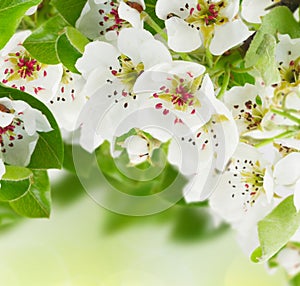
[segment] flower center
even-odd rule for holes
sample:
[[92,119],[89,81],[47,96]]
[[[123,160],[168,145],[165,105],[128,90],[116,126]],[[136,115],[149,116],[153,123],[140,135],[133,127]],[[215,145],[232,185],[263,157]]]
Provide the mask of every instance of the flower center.
[[[223,20],[224,22],[225,18],[220,16],[220,12],[221,8],[225,6],[225,1],[216,2],[210,4],[209,1],[203,0],[199,0],[198,3],[194,9],[194,7],[190,8],[188,6],[189,12],[189,16],[184,20],[192,26],[199,27],[202,25],[204,25],[208,26],[214,24]],[[181,10],[183,9],[185,8],[181,8]]]
[[130,58],[122,54],[119,58],[120,67],[119,70],[113,70],[110,66],[111,73],[116,77],[125,85],[127,90],[130,92],[132,92],[134,84],[135,84],[136,80],[140,74],[144,71],[144,67],[143,63],[139,63],[138,65],[134,65],[134,64]]
[[[12,143],[16,140],[22,140],[23,136],[20,131],[24,130],[23,121],[19,118],[15,117],[10,124],[4,127],[0,127],[0,145],[1,151],[2,153],[6,153],[6,147],[14,147],[14,143]],[[13,110],[9,110],[5,105],[1,104],[0,105],[0,110],[3,112],[7,113],[11,113],[15,112]]]
[[[259,161],[254,162],[250,160],[245,159],[244,161],[237,160],[234,170],[237,172],[233,174],[234,178],[237,177],[239,182],[231,181],[228,182],[236,192],[237,190],[241,195],[245,197],[245,203],[244,207],[247,209],[246,204],[252,206],[260,195],[265,192],[263,185],[264,181],[265,169],[261,167]],[[236,193],[232,193],[232,198],[236,197]]]
[[103,3],[104,7],[98,11],[101,17],[101,19],[99,22],[100,27],[103,27],[100,32],[100,36],[105,34],[105,32],[114,31],[119,32],[122,28],[123,27],[128,25],[129,27],[129,23],[119,17],[118,10],[119,4],[115,2],[111,1],[111,2],[108,1]]
[[280,66],[278,69],[279,69],[282,81],[285,82],[292,84],[298,82],[298,81],[300,78],[300,57],[299,57],[295,60],[291,60],[288,67],[282,67],[282,63],[281,61]]
[[28,80],[28,81],[36,79],[38,77],[37,73],[41,70],[42,66],[39,62],[31,57],[28,52],[24,51],[20,51],[22,52],[11,53],[9,54],[9,58],[5,60],[8,61],[12,64],[12,68],[6,68],[4,72],[6,75],[6,82],[20,78]]
[[[240,110],[239,114],[237,115],[237,119],[242,120],[246,126],[247,131],[255,130],[258,129],[261,124],[262,120],[266,113],[267,113],[268,109],[264,108],[256,103],[254,103],[250,100],[246,102],[245,103],[245,107],[241,109]],[[235,105],[234,108],[238,109],[240,105]]]
[[[167,78],[170,84],[168,86],[164,86],[160,87],[160,91],[153,94],[153,97],[161,99],[172,104],[173,108],[182,111],[186,111],[191,108],[191,114],[195,114],[195,108],[200,107],[200,103],[198,99],[195,95],[196,90],[198,89],[199,83],[199,78],[192,80],[186,80],[175,75],[171,78]],[[163,104],[159,102],[156,106],[156,109],[160,109],[163,108]],[[167,110],[163,112],[167,114]]]

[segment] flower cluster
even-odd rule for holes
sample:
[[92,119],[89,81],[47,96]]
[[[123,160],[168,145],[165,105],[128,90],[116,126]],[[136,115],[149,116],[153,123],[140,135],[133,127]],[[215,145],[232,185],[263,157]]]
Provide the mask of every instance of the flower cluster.
[[[54,59],[45,57],[42,44],[47,45],[47,31],[51,34],[49,39],[55,36],[46,24],[33,31],[25,30],[16,32],[0,51],[0,79],[3,86],[22,93],[24,101],[10,97],[9,91],[0,100],[0,110],[1,176],[5,173],[5,165],[27,166],[34,151],[40,132],[49,132],[53,128],[41,111],[32,108],[27,96],[46,106],[55,118],[66,142],[70,143],[70,134],[74,137],[73,144],[77,144],[91,154],[106,141],[110,144],[110,154],[118,163],[125,158],[127,168],[161,167],[156,157],[159,150],[164,150],[168,164],[172,166],[187,180],[181,192],[187,207],[190,203],[207,202],[214,216],[223,220],[235,228],[240,243],[248,254],[256,255],[254,259],[261,261],[269,261],[269,266],[283,266],[292,278],[299,273],[300,249],[299,222],[287,237],[278,243],[279,247],[272,253],[255,254],[257,247],[264,245],[262,224],[267,216],[277,215],[290,197],[294,203],[287,210],[297,215],[300,207],[300,36],[295,1],[199,0],[157,0],[154,7],[145,0],[124,1],[88,0],[80,10],[79,16],[72,22],[59,6],[57,10],[67,21],[63,20],[65,26],[57,32]],[[68,40],[68,49],[67,56],[60,44]],[[37,7],[33,7],[28,13],[36,12]],[[285,24],[281,24],[282,19],[287,19]]]

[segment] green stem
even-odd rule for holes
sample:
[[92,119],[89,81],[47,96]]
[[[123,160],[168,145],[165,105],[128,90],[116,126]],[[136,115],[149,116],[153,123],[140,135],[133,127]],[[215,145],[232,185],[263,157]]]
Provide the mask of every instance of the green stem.
[[166,33],[161,28],[149,15],[149,14],[143,11],[142,13],[141,11],[141,16],[148,25],[160,35],[163,39],[167,41],[168,38],[167,37]]
[[184,53],[176,53],[176,55],[178,55],[182,60],[186,61],[195,62],[190,56]]
[[213,67],[213,55],[210,53],[209,48],[206,48],[205,51],[207,63],[208,67],[211,68]]
[[246,73],[252,70],[252,68],[235,68],[231,66],[231,70],[236,73]]
[[293,115],[281,110],[275,109],[274,108],[270,110],[274,113],[280,115],[291,120],[300,125],[300,119],[298,117],[294,116]]
[[218,99],[221,99],[226,91],[230,80],[230,70],[227,65],[226,69],[225,67],[225,72],[221,88],[217,96]]
[[288,138],[292,137],[295,133],[299,131],[300,130],[295,131],[295,130],[291,131],[286,131],[282,133],[271,138],[265,139],[263,140],[259,143],[255,144],[256,149],[257,148],[262,147],[271,143],[276,139],[287,138]]

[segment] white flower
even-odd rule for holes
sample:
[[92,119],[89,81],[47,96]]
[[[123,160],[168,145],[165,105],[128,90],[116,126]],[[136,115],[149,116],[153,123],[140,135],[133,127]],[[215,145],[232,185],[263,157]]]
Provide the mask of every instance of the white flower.
[[241,12],[241,16],[247,21],[251,23],[261,23],[261,20],[262,16],[266,15],[269,11],[267,8],[274,4],[274,0],[243,0],[241,6],[242,7]]
[[269,111],[270,105],[270,96],[272,96],[273,89],[264,88],[259,85],[252,85],[247,83],[245,86],[235,86],[225,93],[224,97],[224,101],[226,105],[231,111],[235,119],[241,135],[247,134],[252,131],[262,129],[263,123],[265,117]]
[[76,26],[83,34],[92,39],[100,38],[98,37],[103,36],[108,40],[114,40],[122,28],[130,27],[131,26],[137,28],[142,28],[143,24],[140,18],[140,12],[145,9],[145,5],[144,0],[130,1],[127,3],[123,1],[113,2],[115,1],[97,0],[89,0],[86,4],[82,12],[80,17],[77,21]]
[[165,46],[160,42],[154,39],[154,37],[148,31],[131,28],[121,30],[116,47],[106,42],[96,41],[86,45],[83,57],[77,61],[76,66],[86,80],[85,93],[89,96],[95,92],[101,86],[116,80],[120,81],[130,89],[131,89],[138,75],[144,70],[158,63],[171,61],[171,55]]
[[[96,41],[87,45],[82,58],[77,61],[76,66],[87,82],[82,93],[90,98],[84,109],[79,123],[82,132],[81,143],[84,148],[91,151],[98,147],[105,139],[111,141],[114,128],[120,122],[133,110],[135,110],[139,104],[139,98],[134,94],[133,89],[136,80],[143,72],[159,62],[167,62],[171,61],[171,55],[165,46],[154,38],[149,32],[142,30],[131,28],[121,30],[118,40],[118,48],[105,42]],[[89,138],[94,131],[102,115],[104,120],[101,124],[105,127],[96,141],[92,142]]]
[[300,250],[295,247],[289,247],[287,246],[279,252],[276,258],[277,263],[282,267],[285,269],[288,274],[288,275],[293,276],[299,273],[300,271]]
[[[300,209],[300,171],[299,167],[300,157],[300,152],[292,152],[277,162],[274,167],[274,177],[276,184],[286,187],[284,190],[286,194],[286,196],[290,193],[294,194],[294,204],[298,212]],[[290,191],[287,190],[290,189]]]
[[[204,200],[209,196],[212,190],[209,184],[214,184],[219,172],[223,171],[235,149],[238,141],[238,135],[235,123],[228,109],[215,96],[212,82],[207,75],[203,77],[204,67],[195,63],[179,61],[162,63],[144,70],[136,75],[136,69],[131,70],[129,81],[123,67],[135,67],[130,60],[125,60],[120,70],[111,70],[113,76],[120,74],[120,78],[102,86],[90,99],[84,107],[79,120],[81,131],[80,143],[87,150],[91,152],[105,140],[111,141],[127,133],[133,128],[149,133],[156,140],[161,143],[171,141],[168,154],[168,159],[170,163],[178,166],[181,173],[189,177],[190,181],[184,191],[185,198],[189,201]],[[129,149],[129,155],[133,161],[135,155],[140,156],[151,152],[146,147],[146,141],[139,139],[135,152],[132,144],[126,144]],[[140,63],[141,55],[132,54],[131,59],[136,59],[136,63]],[[205,168],[209,165],[211,172],[207,173]],[[136,50],[129,47],[127,54]],[[191,182],[199,180],[198,185]],[[207,180],[211,180],[208,184],[204,184]],[[119,59],[125,59],[124,55]],[[206,173],[203,177],[204,168]]]
[[39,137],[37,131],[42,132],[48,132],[52,130],[51,126],[44,115],[38,110],[31,108],[27,103],[18,100],[14,101],[7,98],[0,98],[0,145],[1,157],[4,163],[21,166],[26,166],[30,161],[31,154],[33,153],[35,146]]
[[30,31],[23,31],[15,34],[0,52],[0,81],[4,84],[10,87],[17,88],[30,94],[42,101],[46,102],[54,96],[58,87],[62,74],[62,69],[61,65],[47,65],[39,63],[36,59],[32,58],[22,45],[23,41],[30,35]]
[[[175,61],[171,63],[162,64],[155,66],[142,74],[137,80],[134,89],[138,96],[147,98],[147,106],[160,111],[165,121],[174,122],[168,129],[171,131],[170,138],[177,137],[181,142],[179,145],[173,138],[169,148],[168,161],[178,167],[181,173],[189,177],[190,182],[184,189],[184,194],[186,201],[190,202],[195,201],[200,201],[206,199],[211,193],[218,177],[218,172],[223,171],[229,159],[233,153],[238,143],[238,136],[235,123],[228,109],[218,100],[215,97],[213,86],[210,79],[207,75],[201,80],[204,70],[203,66],[189,62]],[[151,133],[155,138],[163,140],[160,133]]]
[[52,99],[47,102],[47,105],[54,115],[57,122],[59,126],[67,131],[73,131],[76,127],[76,122],[80,112],[87,100],[82,91],[85,83],[85,81],[81,75],[75,74],[64,68],[64,72],[56,95]]
[[[300,91],[299,87],[300,77],[300,51],[299,53],[300,45],[300,39],[291,39],[289,35],[278,35],[279,41],[276,47],[276,59],[278,63],[278,68],[280,73],[281,79],[281,83],[278,84],[275,90],[275,95],[278,103],[282,103],[288,105],[287,108],[292,108],[296,101],[298,101],[295,105],[299,107],[299,98]],[[282,98],[284,95],[284,99]]]
[[205,47],[210,49],[211,53],[215,55],[220,55],[229,49],[241,43],[249,37],[254,32],[250,32],[245,24],[238,18],[239,0],[218,1],[196,0],[180,1],[172,0],[168,1],[162,0],[158,0],[156,6],[156,12],[157,16],[165,21],[168,37],[168,44],[171,49],[178,52],[190,52],[200,47],[203,43]]
[[255,148],[243,143],[240,143],[234,155],[228,168],[221,177],[215,191],[212,195],[209,201],[211,208],[235,229],[236,229],[248,253],[252,251],[259,245],[256,227],[257,222],[267,215],[272,209],[274,205],[273,199],[274,193],[274,181],[272,175],[272,165],[263,160],[263,155]]

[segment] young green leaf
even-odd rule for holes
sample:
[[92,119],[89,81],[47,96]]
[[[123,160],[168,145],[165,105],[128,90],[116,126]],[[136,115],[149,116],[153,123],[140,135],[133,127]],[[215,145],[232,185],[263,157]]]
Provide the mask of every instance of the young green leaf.
[[2,49],[15,32],[22,18],[28,9],[33,6],[39,4],[42,0],[0,0],[0,35],[1,33],[0,42],[0,49]]
[[257,70],[258,74],[259,75],[260,75],[264,81],[266,85],[272,84],[280,81],[280,75],[278,70],[276,61],[275,54],[276,41],[274,36],[267,34],[265,34],[262,41],[259,46],[256,52],[256,63],[254,67],[254,76]]
[[59,12],[62,16],[70,25],[75,26],[75,24],[81,13],[81,12],[87,1],[88,0],[67,0],[63,1],[59,0],[52,0],[51,3]]
[[0,201],[8,201],[16,199],[24,195],[30,186],[33,175],[32,171],[28,169],[23,167],[11,166],[6,166],[6,172],[3,176],[0,182],[1,182],[0,195]]
[[8,97],[14,100],[22,100],[26,102],[33,108],[40,110],[47,118],[53,130],[49,132],[45,133],[43,132],[39,133],[39,138],[34,151],[31,157],[31,160],[27,168],[40,169],[61,168],[63,161],[63,142],[61,136],[60,130],[56,122],[54,117],[47,107],[42,103],[38,100],[32,96],[19,90],[13,88],[9,88],[4,86],[0,84],[0,97]]
[[59,36],[65,32],[65,28],[68,24],[60,15],[56,15],[56,16],[50,19],[38,28],[27,38],[23,44],[26,49],[28,50],[31,55],[39,61],[46,64],[56,64],[61,63],[57,54],[57,43]]
[[57,53],[58,57],[61,63],[72,72],[77,73],[79,73],[75,66],[77,59],[81,57],[84,50],[85,45],[89,42],[86,37],[82,35],[79,31],[72,27],[66,27],[66,31],[64,34],[60,35],[57,41],[57,47],[56,45]]
[[262,220],[258,224],[258,231],[260,246],[252,253],[251,257],[252,261],[257,262],[265,262],[279,251],[289,240],[294,234],[300,225],[300,212],[297,212],[293,201],[293,196],[290,196],[283,201],[268,215]]
[[262,54],[263,50],[269,50],[265,46],[266,42],[272,38],[265,38],[265,35],[272,36],[273,34],[274,38],[278,32],[282,34],[289,34],[291,38],[295,38],[300,37],[300,25],[295,19],[291,11],[286,7],[276,7],[270,11],[267,15],[263,17],[262,24],[260,28],[257,32],[251,43],[249,48],[246,54],[245,61],[245,65],[247,69],[247,67],[258,66],[259,56],[257,55]]
[[26,193],[21,197],[15,200],[10,201],[10,205],[15,212],[22,216],[33,218],[48,218],[50,215],[51,204],[50,191],[50,184],[48,176],[46,171],[38,170],[32,170],[33,174],[32,183]]

